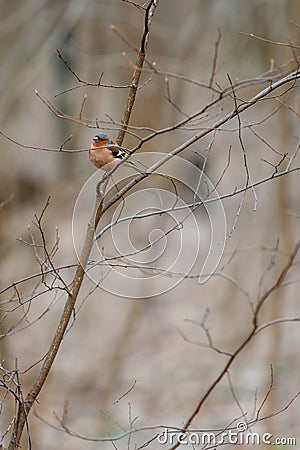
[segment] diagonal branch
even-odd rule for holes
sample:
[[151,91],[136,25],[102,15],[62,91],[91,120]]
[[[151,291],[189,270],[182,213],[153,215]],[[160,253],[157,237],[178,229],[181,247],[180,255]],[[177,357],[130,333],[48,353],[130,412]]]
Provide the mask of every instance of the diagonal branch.
[[[64,337],[65,332],[73,313],[75,304],[85,275],[85,272],[94,241],[95,232],[103,211],[102,206],[102,199],[98,194],[96,198],[94,210],[88,225],[85,239],[79,262],[77,266],[72,284],[72,288],[68,295],[63,311],[47,353],[39,372],[36,377],[24,401],[18,405],[18,409],[11,440],[9,444],[8,450],[13,450],[19,447],[22,434],[32,407],[46,381],[59,349]],[[144,28],[138,58],[139,70],[134,72],[133,80],[123,119],[123,126],[119,134],[118,141],[119,145],[123,140],[127,125],[128,125],[136,94],[139,82],[141,70],[144,62],[146,49],[148,41],[150,25],[159,0],[151,0],[146,8]]]
[[[186,432],[195,418],[196,418],[206,401],[217,386],[226,374],[233,363],[244,348],[251,342],[257,331],[259,314],[262,307],[273,292],[281,286],[287,274],[292,267],[300,247],[300,240],[295,246],[286,263],[274,284],[265,292],[259,300],[253,314],[253,326],[247,336],[237,348],[218,375],[201,398],[193,411],[182,427],[181,432]],[[179,441],[170,448],[170,450],[174,450],[181,445]]]
[[138,87],[142,71],[142,69],[145,59],[148,42],[149,34],[150,27],[155,10],[158,6],[159,0],[151,0],[146,8],[144,24],[144,28],[135,68],[134,71],[130,91],[128,97],[127,103],[123,115],[122,121],[122,126],[119,132],[117,139],[117,143],[120,147],[122,145],[133,108]]

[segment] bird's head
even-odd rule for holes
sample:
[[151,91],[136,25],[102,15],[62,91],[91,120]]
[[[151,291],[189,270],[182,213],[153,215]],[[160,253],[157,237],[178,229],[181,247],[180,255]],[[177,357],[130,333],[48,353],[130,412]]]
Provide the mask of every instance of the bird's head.
[[111,143],[111,142],[110,138],[107,136],[108,135],[102,132],[99,132],[94,136],[93,141],[95,144],[102,145],[110,145]]

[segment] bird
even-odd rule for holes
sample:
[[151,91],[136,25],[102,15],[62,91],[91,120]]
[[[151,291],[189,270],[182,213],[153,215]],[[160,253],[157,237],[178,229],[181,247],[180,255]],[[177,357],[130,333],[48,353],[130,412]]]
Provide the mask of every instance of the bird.
[[[94,137],[91,142],[89,153],[89,158],[92,163],[98,168],[102,168],[110,163],[119,161],[123,159],[127,156],[127,153],[122,149],[103,132],[98,132]],[[107,168],[110,169],[111,165]]]
[[[111,163],[115,163],[122,160],[131,154],[120,147],[103,132],[98,132],[94,137],[91,142],[89,150],[89,159],[97,168],[101,168],[108,171],[113,168]],[[138,165],[134,162],[130,160],[126,160],[125,164],[133,168],[138,172],[144,174],[147,167],[140,163]]]

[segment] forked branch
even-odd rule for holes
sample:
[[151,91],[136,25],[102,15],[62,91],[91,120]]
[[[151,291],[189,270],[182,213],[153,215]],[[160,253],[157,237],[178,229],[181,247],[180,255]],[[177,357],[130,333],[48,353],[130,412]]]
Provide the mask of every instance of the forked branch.
[[[72,288],[66,301],[64,309],[45,358],[39,371],[24,401],[18,405],[18,409],[13,431],[8,450],[14,450],[18,448],[27,419],[33,405],[46,381],[59,349],[64,337],[65,332],[73,313],[75,304],[83,281],[88,261],[94,241],[95,230],[101,217],[102,207],[102,200],[98,194],[96,198],[94,211],[89,222],[83,247],[72,284]],[[133,76],[132,84],[129,95],[123,119],[123,126],[118,137],[118,145],[122,143],[134,103],[137,89],[139,83],[141,71],[145,58],[145,54],[147,46],[151,21],[156,8],[158,4],[158,0],[151,0],[146,9],[145,16],[144,29],[141,40],[140,49],[138,55],[137,66],[139,70],[135,69]]]

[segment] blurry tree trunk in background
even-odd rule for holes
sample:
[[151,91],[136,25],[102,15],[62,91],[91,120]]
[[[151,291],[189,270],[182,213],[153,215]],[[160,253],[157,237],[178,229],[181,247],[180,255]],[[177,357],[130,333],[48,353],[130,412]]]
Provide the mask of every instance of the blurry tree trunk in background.
[[[275,185],[276,193],[275,197],[276,202],[273,206],[274,221],[277,225],[278,232],[280,253],[278,253],[279,271],[286,261],[286,256],[292,250],[294,239],[294,235],[291,221],[289,218],[290,202],[293,179],[285,177],[281,177]],[[291,148],[296,147],[297,143],[295,138],[297,135],[297,131],[287,107],[282,107],[279,112],[277,117],[278,123],[277,134],[278,132],[278,151],[284,154]],[[277,325],[270,328],[270,344],[267,355],[267,360],[272,364],[275,374],[280,374],[281,366],[284,360],[284,355],[282,355],[282,341],[283,337],[284,325]],[[268,305],[267,320],[273,320],[284,316],[286,304],[284,291],[278,290],[274,293],[272,300]],[[280,408],[280,400],[278,390],[274,389],[269,398],[267,405],[267,413],[271,414]],[[286,18],[300,18],[300,4],[298,0],[290,0]],[[299,28],[290,23],[287,32],[286,40],[289,40],[299,46]],[[267,432],[276,435],[276,424],[272,418],[265,424]],[[295,98],[296,93],[293,89],[292,93],[288,93],[280,100],[284,103],[288,96],[289,99],[288,104],[295,103],[291,97]],[[299,57],[299,49],[294,49],[295,54]],[[289,370],[289,366],[281,370]]]

